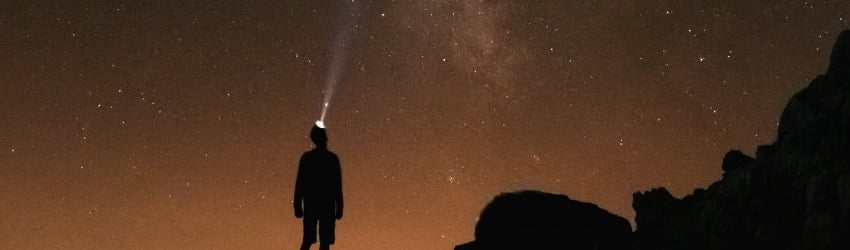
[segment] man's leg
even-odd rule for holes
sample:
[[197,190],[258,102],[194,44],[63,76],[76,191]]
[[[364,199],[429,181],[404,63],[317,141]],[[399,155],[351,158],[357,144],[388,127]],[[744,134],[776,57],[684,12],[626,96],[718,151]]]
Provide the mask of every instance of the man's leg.
[[329,250],[329,246],[335,243],[335,218],[331,216],[327,216],[319,219],[319,232],[320,250]]
[[316,217],[310,216],[305,216],[303,219],[303,236],[302,241],[301,250],[308,250],[312,244],[316,242],[316,236],[317,228],[316,228],[318,220]]

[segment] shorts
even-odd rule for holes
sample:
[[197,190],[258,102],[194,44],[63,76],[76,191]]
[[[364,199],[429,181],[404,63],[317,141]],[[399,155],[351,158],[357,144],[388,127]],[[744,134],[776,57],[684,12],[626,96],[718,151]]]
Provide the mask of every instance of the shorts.
[[317,225],[318,223],[318,229],[319,239],[321,244],[334,244],[335,240],[335,218],[332,216],[322,216],[321,218],[316,216],[305,216],[303,220],[303,243],[307,244],[311,244],[316,242],[316,237]]

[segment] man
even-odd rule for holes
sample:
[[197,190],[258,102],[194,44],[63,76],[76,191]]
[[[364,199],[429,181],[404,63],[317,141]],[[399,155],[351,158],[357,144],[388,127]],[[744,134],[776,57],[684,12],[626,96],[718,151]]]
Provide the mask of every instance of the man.
[[329,250],[335,239],[334,231],[335,221],[341,219],[343,214],[343,201],[341,177],[341,170],[338,157],[327,149],[327,135],[324,129],[314,125],[309,136],[315,145],[314,149],[303,154],[300,160],[296,182],[294,200],[295,216],[303,219],[303,237],[301,249],[308,250],[312,244],[316,242],[317,223],[321,250]]

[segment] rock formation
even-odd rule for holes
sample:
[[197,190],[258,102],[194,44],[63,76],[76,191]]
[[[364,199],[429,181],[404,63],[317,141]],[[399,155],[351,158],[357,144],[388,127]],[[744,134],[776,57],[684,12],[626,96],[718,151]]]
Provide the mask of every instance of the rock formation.
[[675,198],[662,188],[634,195],[633,206],[636,212],[635,244],[637,249],[850,249],[850,30],[840,34],[832,53],[828,72],[814,79],[808,86],[792,97],[781,115],[777,138],[774,144],[759,146],[754,159],[738,151],[729,151],[723,161],[723,178],[704,190],[698,189],[682,199]]
[[455,250],[501,249],[716,249],[850,249],[850,30],[841,33],[832,52],[829,69],[790,99],[780,118],[777,139],[773,144],[758,146],[755,158],[736,150],[728,152],[723,159],[722,168],[724,172],[722,179],[681,199],[674,198],[664,187],[634,194],[633,206],[636,212],[636,231],[632,233],[627,221],[592,204],[570,200],[567,196],[531,191],[501,194],[484,209],[475,230],[476,241],[457,246]]
[[503,193],[492,200],[483,210],[475,229],[475,241],[458,246],[455,250],[534,249],[631,249],[631,226],[627,220],[604,210],[593,204],[572,200],[567,196],[534,191],[523,191],[514,193]]

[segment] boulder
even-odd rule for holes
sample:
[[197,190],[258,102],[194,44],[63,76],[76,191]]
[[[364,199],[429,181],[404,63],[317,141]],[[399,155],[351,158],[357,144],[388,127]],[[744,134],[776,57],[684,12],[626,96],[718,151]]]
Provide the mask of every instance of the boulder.
[[628,221],[593,204],[574,200],[565,195],[554,194],[537,191],[522,191],[513,193],[504,193],[494,198],[484,209],[475,228],[475,241],[457,246],[455,250],[528,249],[631,249],[631,227]]

